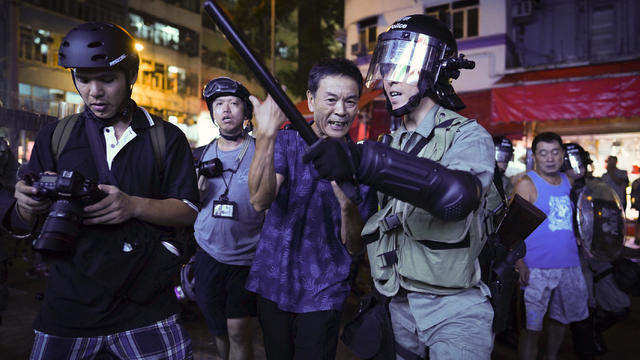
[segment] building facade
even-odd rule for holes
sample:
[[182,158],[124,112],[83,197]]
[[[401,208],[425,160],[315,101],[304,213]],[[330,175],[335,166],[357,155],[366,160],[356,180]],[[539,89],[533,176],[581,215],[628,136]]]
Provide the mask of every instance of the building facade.
[[[640,39],[640,2],[631,0],[397,0],[392,2],[381,0],[345,0],[345,20],[347,57],[356,61],[363,73],[367,71],[377,36],[396,20],[409,14],[427,14],[438,17],[451,28],[458,42],[458,50],[476,63],[474,71],[462,71],[459,79],[453,81],[453,86],[467,106],[461,113],[476,119],[494,135],[507,135],[518,144],[517,160],[511,167],[512,173],[526,169],[526,150],[535,135],[543,131],[555,131],[569,141],[581,143],[594,159],[594,174],[599,177],[605,170],[605,159],[611,154],[619,157],[618,167],[629,171],[631,180],[639,176],[640,154]],[[384,97],[379,95],[370,106],[373,116],[371,125],[378,133],[387,130],[395,124],[384,111]],[[627,215],[637,216],[632,209]]]
[[[41,115],[42,122],[79,112],[83,103],[74,86],[69,71],[58,66],[57,52],[63,37],[72,27],[87,21],[111,22],[124,26],[136,40],[141,60],[138,78],[132,96],[139,105],[177,125],[184,131],[193,146],[208,142],[217,134],[217,129],[212,125],[201,92],[208,79],[218,76],[230,76],[242,81],[253,93],[264,94],[258,83],[234,73],[234,65],[229,56],[227,41],[215,28],[203,11],[202,0],[107,0],[99,1],[63,0],[0,0],[0,33],[5,34],[7,47],[3,47],[0,68],[0,99],[5,107]],[[28,159],[28,145],[41,125],[36,122],[31,126],[23,122],[17,125],[23,132],[20,158]],[[7,123],[0,124],[0,132],[7,132]]]

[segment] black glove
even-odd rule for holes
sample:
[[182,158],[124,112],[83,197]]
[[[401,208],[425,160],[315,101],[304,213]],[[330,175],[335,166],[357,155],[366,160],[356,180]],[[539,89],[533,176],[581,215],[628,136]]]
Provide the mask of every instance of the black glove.
[[310,146],[302,158],[305,163],[312,162],[317,170],[321,178],[338,181],[353,181],[356,177],[357,169],[360,162],[360,151],[357,145],[353,142],[348,140],[333,138],[325,138],[317,141],[311,146]]

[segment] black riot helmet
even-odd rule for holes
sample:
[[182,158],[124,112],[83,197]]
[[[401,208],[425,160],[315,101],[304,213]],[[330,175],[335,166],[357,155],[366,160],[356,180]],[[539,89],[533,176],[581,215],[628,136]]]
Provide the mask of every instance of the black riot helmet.
[[203,91],[203,96],[211,114],[212,104],[215,99],[222,96],[235,96],[241,99],[244,104],[244,114],[247,119],[251,120],[253,113],[253,106],[249,99],[250,95],[249,91],[239,82],[227,77],[217,77],[208,82]]
[[135,41],[129,33],[118,25],[107,23],[90,22],[78,26],[71,30],[63,39],[59,49],[58,65],[67,68],[118,68],[124,70],[128,78],[130,72],[137,72],[139,65],[139,57],[135,47]]
[[493,140],[495,148],[495,158],[496,162],[502,162],[506,163],[512,160],[514,152],[513,144],[509,139],[503,136],[494,136]]
[[566,171],[572,169],[577,176],[582,177],[586,174],[586,169],[588,165],[593,163],[588,152],[583,149],[579,144],[573,143],[567,143],[563,144],[564,152],[564,162],[562,167],[562,171]]
[[456,110],[464,108],[464,104],[456,94],[450,83],[450,79],[457,79],[461,68],[473,69],[475,62],[464,59],[464,55],[458,56],[456,41],[451,32],[445,25],[435,18],[425,15],[419,14],[407,16],[393,23],[387,30],[378,36],[378,41],[369,68],[365,83],[367,87],[372,87],[377,80],[382,80],[405,83],[417,86],[419,90],[418,94],[412,97],[407,104],[398,109],[392,110],[386,92],[388,106],[392,115],[399,116],[409,113],[417,107],[423,97],[428,96],[441,105],[449,109]]

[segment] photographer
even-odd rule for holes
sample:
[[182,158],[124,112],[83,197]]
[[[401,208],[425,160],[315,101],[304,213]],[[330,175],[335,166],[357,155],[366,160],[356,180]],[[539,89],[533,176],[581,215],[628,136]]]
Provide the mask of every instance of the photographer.
[[[220,136],[203,148],[196,149],[195,153],[202,152],[198,157],[199,187],[202,207],[195,224],[195,237],[199,247],[196,252],[194,265],[195,293],[197,302],[215,339],[217,349],[223,359],[253,359],[252,339],[256,304],[256,295],[245,289],[245,284],[256,249],[264,219],[264,212],[255,211],[249,200],[248,181],[249,167],[255,151],[255,140],[248,134],[253,110],[248,91],[242,84],[226,77],[218,77],[208,82],[203,94],[215,125],[219,128]],[[246,130],[242,127],[246,120],[249,124]]]
[[[69,138],[61,143],[56,124],[46,125],[38,135],[25,174],[30,175],[16,183],[16,204],[2,223],[14,231],[34,229],[38,219],[47,218],[33,248],[44,250],[50,267],[48,284],[40,311],[34,323],[35,337],[31,357],[41,359],[78,359],[93,358],[98,354],[110,353],[122,359],[144,358],[191,359],[191,340],[177,318],[178,304],[172,292],[171,282],[182,260],[174,228],[193,224],[197,214],[198,193],[191,152],[186,139],[179,129],[137,106],[131,98],[132,88],[137,79],[139,58],[134,48],[134,39],[120,26],[104,23],[85,23],[71,30],[62,41],[59,52],[59,65],[71,69],[72,79],[85,104],[84,110],[70,126],[69,118],[62,119]],[[161,150],[157,150],[154,142],[158,137]],[[81,219],[74,208],[80,206]]]

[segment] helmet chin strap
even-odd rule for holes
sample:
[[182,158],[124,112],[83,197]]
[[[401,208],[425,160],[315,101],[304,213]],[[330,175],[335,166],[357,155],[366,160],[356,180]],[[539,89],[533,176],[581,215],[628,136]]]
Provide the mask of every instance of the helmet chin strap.
[[[235,141],[242,137],[244,137],[245,133],[247,133],[251,130],[246,130],[245,128],[241,127],[239,133],[232,135],[223,134],[222,131],[219,131],[219,135],[226,140],[231,141]],[[212,115],[213,122],[219,129],[219,127],[216,122]]]
[[220,132],[220,136],[226,140],[231,141],[235,141],[242,137],[244,137],[244,130],[241,130],[240,133],[239,133],[235,135],[227,135]]
[[396,109],[392,109],[392,106],[388,95],[386,91],[384,92],[386,99],[387,110],[394,116],[399,117],[410,113],[417,108],[423,98],[429,94],[429,81],[426,77],[421,75],[418,84],[418,93],[410,97],[406,104]]
[[[129,84],[129,77],[125,70],[125,79],[128,85],[127,92],[128,90],[128,95],[126,99],[123,103],[120,110],[115,113],[115,115],[109,118],[100,118],[96,116],[85,102],[85,111],[90,114],[93,118],[97,119],[105,123],[112,124],[117,118],[127,119],[132,109],[136,106],[135,102],[131,98],[133,84]],[[75,74],[76,70],[74,67],[72,72],[72,78],[74,85],[79,95],[80,93],[77,86]]]

